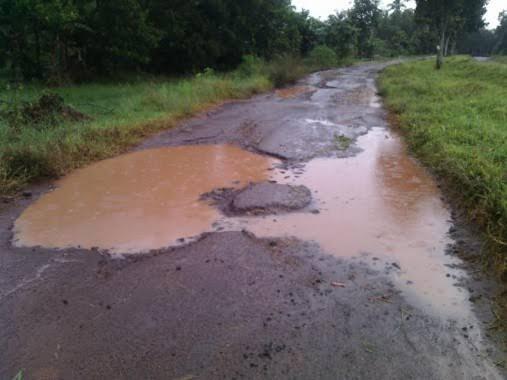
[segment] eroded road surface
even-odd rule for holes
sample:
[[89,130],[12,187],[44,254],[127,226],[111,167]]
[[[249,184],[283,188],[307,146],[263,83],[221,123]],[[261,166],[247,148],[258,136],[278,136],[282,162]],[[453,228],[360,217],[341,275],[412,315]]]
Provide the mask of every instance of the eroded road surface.
[[77,171],[53,185],[33,189],[35,200],[25,199],[5,206],[0,215],[0,379],[10,379],[22,370],[26,379],[502,379],[505,375],[496,365],[505,355],[489,341],[490,299],[494,287],[457,257],[456,252],[474,253],[481,245],[456,220],[431,176],[408,155],[400,137],[388,128],[386,116],[376,92],[375,78],[384,65],[371,64],[313,74],[294,87],[245,101],[230,103],[150,139],[133,152]]

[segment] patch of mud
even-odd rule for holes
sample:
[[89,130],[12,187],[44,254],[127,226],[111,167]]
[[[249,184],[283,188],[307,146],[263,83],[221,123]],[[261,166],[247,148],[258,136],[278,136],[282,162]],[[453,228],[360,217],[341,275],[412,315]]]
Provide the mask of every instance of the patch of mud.
[[251,184],[246,188],[239,190],[224,188],[215,190],[202,196],[203,200],[209,200],[221,209],[224,214],[229,215],[263,215],[283,213],[302,209],[308,206],[312,200],[312,195],[310,190],[304,186],[293,186],[285,184],[279,184],[271,182],[265,182],[261,183]]
[[18,247],[40,246],[59,249],[71,247],[108,250],[119,253],[138,253],[169,246],[211,230],[213,223],[221,217],[216,209],[199,200],[201,194],[219,187],[241,187],[251,182],[266,181],[271,176],[269,169],[279,161],[274,159],[251,153],[229,145],[199,146],[164,148],[136,152],[100,162],[75,172],[59,182],[57,188],[43,196],[24,211],[14,226],[14,244]]
[[310,87],[306,86],[295,86],[283,89],[279,89],[275,91],[275,94],[279,97],[283,99],[290,99],[298,97],[300,95],[315,91],[315,90]]

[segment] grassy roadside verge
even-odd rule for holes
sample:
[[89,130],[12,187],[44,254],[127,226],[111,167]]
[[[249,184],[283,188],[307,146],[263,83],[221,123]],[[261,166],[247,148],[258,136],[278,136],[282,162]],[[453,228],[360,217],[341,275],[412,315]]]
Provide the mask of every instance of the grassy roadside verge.
[[[89,116],[91,120],[76,122],[62,121],[55,125],[24,126],[20,128],[13,128],[5,122],[0,124],[0,194],[10,194],[27,184],[35,180],[60,176],[73,169],[94,161],[113,156],[124,151],[144,137],[154,132],[171,127],[179,120],[226,100],[247,97],[259,92],[269,90],[272,86],[267,77],[260,75],[239,76],[210,74],[189,79],[153,81],[143,81],[132,83],[110,84],[89,84],[51,90],[62,96],[67,104]],[[44,89],[39,87],[28,87],[15,94],[0,94],[28,99],[36,98]]]
[[[114,156],[126,151],[145,137],[155,132],[173,127],[180,120],[228,100],[245,98],[294,81],[320,66],[287,56],[268,64],[254,57],[248,57],[236,71],[221,75],[210,70],[192,77],[176,79],[154,78],[115,83],[94,83],[50,89],[52,93],[59,94],[67,105],[87,116],[88,120],[74,121],[59,119],[50,123],[25,123],[14,125],[10,118],[0,117],[0,195],[11,195],[31,182],[45,178],[54,178],[94,161]],[[42,86],[32,85],[14,89],[2,84],[0,91],[0,112],[8,112],[14,104],[36,100],[46,91]]]
[[477,62],[467,57],[456,57],[448,60],[443,70],[435,71],[431,61],[410,62],[387,68],[380,78],[381,92],[389,109],[396,115],[397,121],[415,155],[447,183],[450,193],[467,209],[469,218],[482,227],[489,243],[488,257],[503,278],[507,280],[507,65],[493,62]]
[[496,56],[492,57],[492,60],[495,62],[500,63],[507,64],[507,56],[503,55],[501,56]]

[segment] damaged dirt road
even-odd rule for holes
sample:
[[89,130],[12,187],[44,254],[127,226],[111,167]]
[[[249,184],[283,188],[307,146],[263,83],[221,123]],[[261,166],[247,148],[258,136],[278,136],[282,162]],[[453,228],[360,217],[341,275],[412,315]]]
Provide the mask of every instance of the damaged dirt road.
[[384,64],[370,64],[313,74],[293,88],[226,105],[145,141],[135,152],[76,171],[56,185],[33,189],[33,197],[6,205],[0,214],[0,379],[10,379],[22,370],[25,379],[489,379],[505,378],[497,364],[506,356],[488,339],[490,300],[494,287],[452,253],[474,250],[478,244],[455,219],[430,175],[407,154],[400,138],[388,128],[384,111],[376,94],[375,79]]

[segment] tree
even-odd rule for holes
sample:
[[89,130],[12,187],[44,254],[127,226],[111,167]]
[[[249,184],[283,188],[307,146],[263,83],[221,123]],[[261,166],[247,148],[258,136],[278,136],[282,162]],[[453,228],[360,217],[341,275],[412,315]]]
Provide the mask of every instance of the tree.
[[494,31],[483,28],[479,30],[471,33],[467,33],[461,38],[457,42],[457,49],[460,54],[468,54],[474,56],[490,56],[495,48],[496,38]]
[[325,44],[334,50],[339,58],[342,59],[354,55],[357,38],[357,29],[353,26],[351,21],[348,17],[347,13],[343,12],[335,15],[331,15],[325,23]]
[[416,14],[420,22],[427,24],[439,35],[439,43],[437,47],[437,55],[436,68],[440,69],[443,64],[444,57],[447,53],[452,39],[456,39],[459,34],[465,31],[471,32],[478,29],[484,25],[483,17],[486,11],[486,7],[487,0],[416,0]]
[[357,31],[357,41],[358,55],[361,57],[370,58],[373,56],[374,50],[373,38],[377,27],[380,15],[379,0],[354,0],[353,6],[349,13],[350,21]]
[[507,54],[507,11],[502,11],[499,16],[499,21],[500,21],[499,25],[495,31],[495,39],[496,41],[493,50],[494,54]]
[[399,14],[406,8],[405,4],[404,4],[406,0],[395,0],[390,4],[388,6],[388,10],[392,12],[392,13]]

